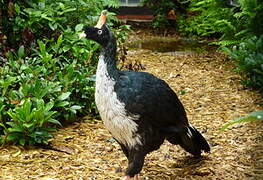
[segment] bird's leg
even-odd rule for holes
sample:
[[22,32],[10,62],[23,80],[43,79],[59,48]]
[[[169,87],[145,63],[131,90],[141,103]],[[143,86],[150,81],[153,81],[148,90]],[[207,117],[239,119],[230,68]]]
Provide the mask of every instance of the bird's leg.
[[128,167],[125,174],[126,175],[124,180],[131,178],[133,175],[135,180],[139,180],[139,174],[142,169],[144,163],[145,153],[144,154],[143,150],[135,149],[131,150],[129,152],[128,163],[129,161]]
[[[130,176],[126,176],[121,180],[131,180],[132,178]],[[140,180],[139,174],[136,174],[133,179],[136,180]]]
[[127,149],[123,144],[119,143],[123,152],[127,158],[129,158],[129,154]]
[[134,177],[135,180],[140,180],[140,178],[139,174],[136,174]]
[[126,176],[121,180],[130,180],[132,178],[130,176]]

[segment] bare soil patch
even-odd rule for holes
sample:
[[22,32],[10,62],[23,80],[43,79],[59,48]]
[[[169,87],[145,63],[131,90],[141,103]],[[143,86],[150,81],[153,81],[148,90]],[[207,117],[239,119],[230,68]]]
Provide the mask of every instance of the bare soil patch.
[[[186,55],[175,55],[141,51],[143,52],[130,52],[127,58],[131,61],[141,61],[145,67],[145,71],[152,73],[166,81],[177,93],[187,110],[189,121],[201,131],[211,145],[211,154],[206,154],[200,159],[194,159],[180,147],[165,142],[160,149],[148,155],[142,173],[142,179],[219,179],[263,179],[263,121],[237,125],[224,132],[218,130],[224,123],[253,111],[263,109],[257,103],[263,100],[259,94],[243,87],[240,83],[241,77],[233,71],[234,66],[226,57],[218,53]],[[87,179],[120,179],[127,165],[127,161],[120,148],[99,120],[91,120],[85,117],[82,122],[75,123],[58,131],[52,140],[53,148],[61,151],[31,147],[26,149],[14,146],[0,148],[0,179],[6,180],[11,179],[72,179],[76,180]]]

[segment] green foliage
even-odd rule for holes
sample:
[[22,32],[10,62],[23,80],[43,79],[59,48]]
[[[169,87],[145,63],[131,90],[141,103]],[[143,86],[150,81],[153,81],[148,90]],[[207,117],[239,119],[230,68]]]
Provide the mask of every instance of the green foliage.
[[[11,1],[7,3],[0,2],[3,20],[1,25],[5,39],[0,47],[0,58],[7,59],[0,68],[0,144],[9,142],[24,145],[40,143],[47,143],[53,132],[55,127],[64,121],[77,119],[76,117],[88,114],[97,115],[94,100],[94,77],[99,45],[88,40],[77,38],[84,25],[88,25],[95,24],[101,11],[106,7],[118,7],[118,0],[107,1],[103,0],[85,0],[77,1],[61,0],[57,1],[45,0],[30,0],[28,1]],[[116,20],[113,13],[109,13],[109,25],[113,25],[112,21]],[[123,40],[127,34],[120,32],[118,37]]]
[[263,13],[263,5],[261,0],[238,0],[234,1],[224,0],[193,0],[189,12],[195,15],[190,15],[182,17],[178,22],[179,30],[185,34],[195,35],[202,36],[215,36],[219,37],[223,40],[222,44],[230,45],[232,44],[236,44],[249,37],[253,35],[260,36],[263,32],[263,26],[261,22],[261,17]]
[[192,2],[187,16],[180,16],[178,23],[179,29],[183,34],[207,37],[215,37],[219,38],[219,42],[214,42],[214,44],[220,45],[222,49],[226,50],[229,55],[237,62],[237,70],[244,75],[245,78],[244,83],[249,86],[257,88],[262,92],[263,82],[262,70],[263,64],[262,54],[263,44],[262,46],[263,25],[262,21],[263,9],[263,4],[261,0],[236,0],[232,1],[224,0],[194,0]]
[[236,70],[241,73],[246,77],[244,81],[243,81],[246,85],[259,89],[262,93],[263,91],[263,36],[262,34],[259,38],[255,36],[252,37],[248,39],[236,46],[235,46],[231,49],[225,48],[225,50],[230,56],[232,58],[236,61],[238,66],[237,66]]
[[154,13],[155,19],[154,17],[153,24],[152,22],[153,27],[158,28],[170,25],[173,25],[174,22],[172,23],[171,24],[167,18],[168,15],[171,10],[175,10],[173,11],[177,13],[175,14],[184,14],[186,11],[187,6],[188,8],[189,2],[186,0],[180,0],[176,1],[166,0],[144,0],[143,3],[146,6],[152,9]]
[[152,27],[159,27],[163,26],[168,25],[168,22],[166,18],[167,14],[168,14],[169,10],[173,9],[174,5],[172,1],[164,0],[159,1],[149,0],[145,0],[144,3],[146,5],[152,9],[154,13],[155,17],[152,25],[154,26]]
[[116,36],[118,37],[117,41],[118,45],[123,45],[121,44],[125,43],[125,41],[127,38],[130,32],[131,32],[130,25],[124,24],[126,25],[121,25],[117,28],[119,29],[113,29],[113,31],[115,35]]
[[193,13],[193,14],[197,14],[197,15],[185,17],[179,21],[179,30],[184,33],[187,34],[202,36],[210,36],[215,35],[220,36],[223,34],[226,36],[233,36],[236,30],[236,28],[238,28],[236,19],[233,19],[234,11],[230,8],[226,6],[226,1],[218,0],[194,0],[191,4],[191,8],[188,10]]
[[261,120],[263,120],[263,110],[261,110],[253,112],[246,116],[238,118],[229,122],[224,125],[223,126],[221,129],[221,130],[225,130],[231,126],[235,124],[243,123],[248,122],[256,121]]
[[250,37],[254,35],[259,36],[263,34],[263,26],[262,19],[263,9],[263,5],[262,0],[239,0],[238,2],[240,5],[240,9],[242,10],[234,14],[235,18],[236,18],[239,20],[239,24],[242,24],[242,28],[241,31],[237,32],[236,36],[242,38],[246,37]]
[[31,145],[37,143],[43,143],[48,144],[47,139],[53,136],[49,133],[55,130],[55,129],[47,125],[49,124],[54,124],[61,125],[60,122],[52,118],[57,111],[51,111],[54,105],[53,101],[46,103],[41,99],[34,98],[34,100],[27,99],[20,103],[14,110],[9,109],[8,114],[10,117],[10,121],[5,123],[10,127],[7,128],[3,123],[4,130],[6,135],[4,139],[6,141],[13,141],[18,143],[23,146],[27,143]]
[[[49,0],[31,0],[27,1],[18,1],[13,5],[15,13],[15,17],[7,19],[11,21],[13,30],[10,35],[14,36],[13,39],[15,39],[13,46],[14,48],[18,39],[26,41],[30,39],[23,39],[30,36],[32,33],[36,39],[44,37],[57,37],[61,32],[74,30],[74,27],[79,24],[84,24],[93,23],[97,20],[96,16],[97,17],[101,11],[105,6],[112,7],[117,7],[118,5],[117,0],[105,1],[107,0],[97,0],[99,1],[91,0],[72,1],[66,0],[53,1]],[[21,32],[23,34],[21,37]],[[8,37],[9,39],[12,37]]]

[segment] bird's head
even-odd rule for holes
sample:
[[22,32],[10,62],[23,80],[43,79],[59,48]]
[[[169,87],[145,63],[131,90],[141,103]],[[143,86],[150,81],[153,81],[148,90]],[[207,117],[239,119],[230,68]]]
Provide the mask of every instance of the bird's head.
[[83,30],[85,30],[78,36],[81,38],[87,38],[92,40],[98,43],[104,47],[106,47],[109,41],[110,41],[110,36],[111,38],[110,32],[106,24],[107,15],[107,11],[105,9],[101,14],[96,26],[84,26]]

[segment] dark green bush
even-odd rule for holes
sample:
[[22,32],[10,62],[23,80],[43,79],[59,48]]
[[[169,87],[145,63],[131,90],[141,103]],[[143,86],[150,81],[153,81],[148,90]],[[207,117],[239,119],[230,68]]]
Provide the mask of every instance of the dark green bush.
[[171,26],[175,26],[175,21],[171,21],[171,23],[167,18],[168,14],[172,9],[175,13],[175,17],[176,16],[179,14],[185,14],[187,8],[190,3],[190,1],[184,0],[170,1],[172,0],[144,0],[143,3],[143,4],[151,9],[154,13],[154,19],[152,23],[153,27],[159,28],[162,27]]
[[252,37],[248,39],[236,46],[235,46],[231,49],[224,49],[227,51],[231,58],[232,58],[237,62],[237,66],[236,70],[244,75],[245,79],[243,82],[248,86],[259,89],[263,94],[263,36],[262,34],[259,38],[255,36]]
[[[4,59],[0,68],[0,136],[1,134],[0,143],[12,142],[24,145],[28,144],[45,143],[50,138],[55,126],[67,120],[72,120],[79,116],[97,113],[94,102],[94,77],[99,45],[87,40],[79,40],[78,35],[84,24],[95,24],[100,13],[106,6],[117,6],[117,0],[108,1],[104,0],[83,0],[79,1],[61,0],[57,1],[45,0],[30,0],[28,1],[12,1],[6,2],[0,1],[2,16],[1,26],[4,39],[1,39],[0,54],[1,60]],[[110,22],[114,19],[111,12],[109,15]]]
[[1,123],[2,127],[4,127],[4,131],[7,136],[2,141],[10,141],[19,142],[20,145],[39,143],[43,143],[48,144],[47,139],[53,136],[49,132],[56,130],[52,127],[47,125],[47,123],[61,125],[60,122],[52,118],[57,111],[51,111],[55,103],[52,101],[45,103],[44,100],[36,98],[32,98],[32,101],[29,97],[29,99],[25,99],[21,106],[16,106],[15,109],[9,109],[7,113],[12,120],[5,123],[5,124]]
[[[193,0],[188,11],[190,12],[188,16],[184,16],[178,23],[179,29],[182,33],[186,34],[209,37],[210,36],[215,36],[219,37],[223,35],[226,36],[234,36],[235,32],[240,27],[235,18],[233,18],[234,12],[234,8],[227,7],[226,0]],[[194,15],[189,15],[192,13]]]
[[227,53],[237,62],[237,70],[244,75],[245,78],[244,83],[249,86],[254,87],[262,91],[263,83],[262,69],[263,59],[262,60],[263,46],[262,42],[263,28],[262,18],[263,12],[263,4],[261,0],[236,0],[232,1],[226,0],[193,0],[189,10],[188,16],[182,16],[178,22],[179,30],[184,33],[182,34],[193,35],[200,37],[216,37],[220,40],[214,43],[221,46],[221,48],[228,47]]
[[203,36],[218,37],[222,40],[220,44],[225,45],[236,44],[240,42],[244,39],[248,38],[254,35],[258,36],[263,34],[263,24],[260,22],[262,21],[263,7],[261,0],[235,0],[231,1],[227,0],[194,0],[190,5],[188,16],[181,17],[178,26],[179,26],[179,30],[185,34],[192,35]]

